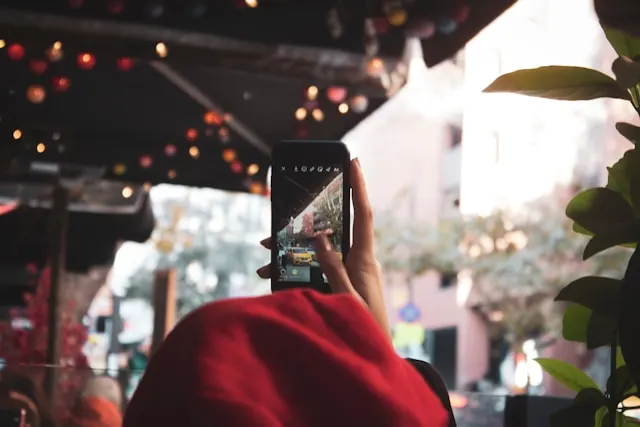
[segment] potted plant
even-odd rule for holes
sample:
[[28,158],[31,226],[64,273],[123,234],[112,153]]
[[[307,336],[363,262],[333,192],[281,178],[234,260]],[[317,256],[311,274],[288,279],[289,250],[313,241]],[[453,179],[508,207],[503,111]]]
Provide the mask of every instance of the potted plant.
[[[638,425],[638,421],[624,414],[631,408],[624,406],[628,398],[638,395],[640,380],[640,314],[636,310],[640,301],[640,250],[636,248],[640,240],[640,151],[633,145],[621,159],[608,169],[608,181],[606,186],[586,189],[575,196],[566,207],[566,214],[573,222],[573,231],[590,237],[582,255],[585,260],[600,252],[619,246],[630,248],[633,252],[623,277],[586,276],[573,281],[561,290],[555,299],[566,305],[563,318],[562,334],[565,339],[585,343],[589,349],[610,346],[611,362],[609,379],[604,391],[586,374],[576,367],[564,361],[552,359],[537,359],[543,369],[555,379],[577,393],[571,405],[551,416],[551,426],[596,427],[602,426],[615,427]],[[579,101],[601,98],[613,98],[627,100],[640,115],[640,39],[606,26],[604,30],[608,40],[619,55],[612,67],[615,78],[593,69],[570,66],[550,66],[520,70],[500,76],[486,88],[485,92],[505,92],[565,101]],[[627,123],[616,123],[616,129],[634,145],[640,141],[640,127]]]

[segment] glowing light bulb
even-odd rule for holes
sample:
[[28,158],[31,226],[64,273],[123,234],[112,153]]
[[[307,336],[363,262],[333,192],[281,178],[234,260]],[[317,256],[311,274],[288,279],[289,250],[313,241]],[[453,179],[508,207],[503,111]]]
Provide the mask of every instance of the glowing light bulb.
[[381,75],[384,70],[384,63],[382,59],[378,58],[373,58],[368,62],[367,66],[367,70],[369,75],[373,77],[377,77]]
[[40,104],[45,100],[46,96],[46,92],[44,88],[39,85],[30,85],[27,89],[26,96],[29,101],[35,104]]
[[62,48],[62,43],[59,41],[57,41],[53,43],[52,48],[56,50],[61,50]]
[[140,157],[140,166],[145,169],[151,167],[153,162],[151,157],[147,155]]
[[198,132],[196,129],[192,128],[191,128],[187,130],[186,135],[187,140],[192,141],[196,140],[198,136]]
[[323,111],[318,108],[317,108],[313,110],[312,113],[313,118],[317,121],[321,121],[324,119],[324,115]]
[[235,150],[231,149],[226,149],[222,151],[222,156],[225,161],[225,162],[230,163],[235,161],[237,157]]
[[0,49],[3,49],[6,45],[6,44],[5,40],[1,39],[0,40]]
[[212,111],[208,111],[204,116],[204,122],[209,125],[219,125],[222,121],[222,119],[216,112]]
[[252,176],[256,175],[259,172],[260,168],[258,164],[252,163],[254,164],[250,164],[247,168],[247,175]]
[[164,58],[168,55],[168,49],[166,45],[164,43],[160,42],[158,43],[157,43],[155,48],[156,52],[159,57]]
[[305,108],[301,107],[296,110],[295,115],[296,119],[300,121],[305,119],[307,115],[307,111]]
[[88,70],[92,69],[95,65],[96,61],[95,56],[89,53],[82,53],[78,55],[78,67],[84,70]]
[[177,174],[175,170],[172,169],[168,171],[168,178],[173,180],[174,179],[176,178]]
[[315,86],[312,86],[308,87],[306,92],[307,94],[307,98],[312,101],[316,99],[318,94],[318,88]]
[[348,113],[349,109],[349,105],[346,103],[342,103],[338,106],[338,110],[341,114],[345,114]]
[[258,0],[245,0],[246,5],[251,8],[255,8],[258,7]]
[[21,130],[20,129],[16,129],[15,131],[14,129],[13,136],[14,140],[18,140],[22,138],[23,134]]
[[123,198],[127,199],[133,196],[133,189],[129,186],[125,186],[122,190],[122,194]]
[[150,182],[145,182],[143,186],[144,190],[148,192],[151,189],[152,185]]
[[195,146],[191,146],[189,149],[189,153],[191,157],[195,159],[199,158],[200,154],[199,148]]
[[44,143],[40,143],[36,145],[36,150],[38,153],[42,153],[46,151],[46,145]]

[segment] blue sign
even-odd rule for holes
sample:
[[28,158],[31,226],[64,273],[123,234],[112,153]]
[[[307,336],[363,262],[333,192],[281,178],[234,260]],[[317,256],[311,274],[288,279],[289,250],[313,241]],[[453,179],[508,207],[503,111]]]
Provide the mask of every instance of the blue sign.
[[421,314],[420,310],[414,303],[410,302],[399,310],[399,316],[402,321],[409,322],[415,322],[420,318]]

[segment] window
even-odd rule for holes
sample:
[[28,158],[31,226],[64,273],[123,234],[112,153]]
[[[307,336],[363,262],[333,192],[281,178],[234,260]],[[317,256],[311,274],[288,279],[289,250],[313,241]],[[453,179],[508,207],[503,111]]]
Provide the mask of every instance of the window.
[[447,289],[452,287],[456,285],[457,281],[457,272],[448,272],[450,273],[443,272],[440,276],[440,288],[443,289]]
[[456,125],[450,125],[449,127],[450,139],[450,145],[449,143],[450,148],[454,148],[462,144],[462,130],[460,126]]

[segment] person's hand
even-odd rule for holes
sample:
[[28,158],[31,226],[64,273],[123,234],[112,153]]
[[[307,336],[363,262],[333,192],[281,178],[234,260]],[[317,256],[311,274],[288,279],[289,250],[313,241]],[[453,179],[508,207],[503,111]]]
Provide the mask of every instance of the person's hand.
[[[315,234],[315,248],[318,261],[333,293],[346,293],[352,295],[368,307],[370,311],[387,336],[391,336],[383,294],[381,270],[374,253],[374,229],[372,209],[368,198],[366,186],[359,161],[355,158],[350,165],[350,171],[353,205],[354,209],[353,242],[344,264],[343,264],[326,235],[327,231]],[[267,265],[258,270],[258,275],[263,278],[269,278],[271,273],[271,266]],[[269,250],[272,244],[271,239],[267,238],[260,243]]]

